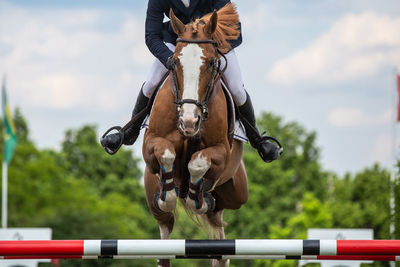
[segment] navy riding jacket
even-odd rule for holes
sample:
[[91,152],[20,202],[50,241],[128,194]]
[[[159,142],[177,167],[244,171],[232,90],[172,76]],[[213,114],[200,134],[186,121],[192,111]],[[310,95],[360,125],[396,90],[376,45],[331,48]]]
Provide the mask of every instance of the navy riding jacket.
[[[214,9],[218,10],[231,1],[229,0],[190,0],[190,4],[187,9],[181,0],[149,0],[148,3],[145,26],[145,38],[146,44],[153,55],[160,60],[161,63],[166,65],[167,59],[174,53],[168,49],[164,42],[167,42],[176,45],[177,36],[173,30],[170,21],[163,22],[165,14],[168,18],[170,9],[171,7],[176,17],[180,19],[185,24],[189,23],[195,19],[213,11]],[[242,41],[242,35],[238,39],[229,41],[233,49],[234,48],[240,45]]]

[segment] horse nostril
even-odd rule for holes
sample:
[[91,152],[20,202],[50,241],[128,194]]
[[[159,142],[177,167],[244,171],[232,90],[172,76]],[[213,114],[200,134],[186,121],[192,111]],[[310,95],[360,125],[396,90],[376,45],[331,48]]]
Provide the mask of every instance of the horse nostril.
[[199,115],[197,115],[196,119],[196,123],[195,124],[196,128],[199,127],[201,119],[201,116]]

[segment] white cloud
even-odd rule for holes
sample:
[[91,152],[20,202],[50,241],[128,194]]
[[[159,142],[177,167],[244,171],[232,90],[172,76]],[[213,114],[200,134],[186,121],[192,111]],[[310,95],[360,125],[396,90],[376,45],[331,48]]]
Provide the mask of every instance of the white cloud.
[[380,114],[368,114],[363,110],[358,108],[348,107],[338,107],[330,111],[328,115],[328,121],[332,126],[339,127],[346,127],[369,126],[373,126],[384,125],[390,123],[392,115],[392,113],[389,109]]
[[[239,10],[240,20],[245,27],[246,32],[253,32],[258,35],[264,33],[268,28],[271,21],[271,17],[272,15],[269,9],[266,4],[267,3],[262,2],[260,3],[256,3],[256,7],[252,6],[248,4],[247,0],[242,5],[245,12],[240,12],[242,10]],[[251,7],[249,11],[245,9]]]
[[[21,100],[24,106],[33,106],[40,107],[44,105],[48,108],[65,108],[77,105],[79,103],[82,96],[81,85],[81,81],[74,75],[63,73],[64,74],[48,75],[31,80],[19,80],[14,83],[15,87],[18,91],[23,96]],[[32,90],[26,90],[26,88],[35,88]]]
[[136,18],[130,15],[123,24],[121,28],[121,32],[122,38],[126,40],[126,41],[131,47],[131,57],[133,61],[144,66],[149,66],[149,63],[153,63],[154,57],[150,53],[145,45],[145,41],[144,36],[145,36],[144,25],[143,21]]
[[51,9],[47,8],[27,9],[6,4],[0,4],[0,69],[0,73],[4,72],[8,73],[8,85],[11,90],[10,94],[17,104],[22,106],[26,110],[37,108],[53,110],[79,108],[88,108],[108,111],[117,109],[125,104],[132,105],[133,99],[121,97],[139,89],[144,76],[153,59],[146,47],[144,41],[144,23],[142,17],[136,17],[128,13],[122,13],[119,21],[115,23],[115,28],[103,30],[98,26],[111,18],[105,12],[94,9]]
[[302,50],[298,51],[291,55],[276,62],[267,73],[267,79],[276,83],[289,85],[299,82],[309,82],[328,83],[344,81],[373,74],[384,66],[392,66],[400,62],[400,17],[392,18],[384,15],[380,15],[371,11],[367,11],[360,14],[353,14],[345,15],[336,22],[329,31],[313,41],[306,47]]
[[11,46],[12,50],[8,57],[11,61],[18,62],[29,60],[34,56],[59,57],[68,57],[81,55],[98,42],[100,37],[97,32],[89,30],[101,17],[101,12],[95,10],[59,11],[49,12],[49,10],[45,11],[30,12],[21,8],[5,5],[0,12],[0,22],[2,34],[0,37],[0,44]]
[[17,80],[12,82],[11,87],[13,92],[18,98],[18,102],[22,107],[30,109],[42,108],[55,111],[66,109],[92,109],[106,111],[111,111],[117,109],[121,104],[133,102],[132,100],[120,96],[127,95],[126,88],[132,88],[134,76],[126,72],[122,73],[113,86],[109,84],[113,83],[109,81],[107,77],[102,77],[94,75],[63,72],[61,73],[54,73],[43,75],[37,78],[25,79]]

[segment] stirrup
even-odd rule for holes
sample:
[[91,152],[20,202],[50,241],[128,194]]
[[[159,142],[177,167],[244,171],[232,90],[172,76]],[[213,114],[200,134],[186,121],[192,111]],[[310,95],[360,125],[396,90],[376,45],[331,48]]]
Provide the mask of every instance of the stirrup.
[[282,154],[283,152],[283,148],[280,142],[275,138],[274,137],[265,135],[266,133],[267,132],[263,132],[260,137],[261,137],[261,141],[267,141],[271,140],[275,142],[278,145],[279,149],[279,153]]
[[114,126],[109,129],[103,134],[101,138],[104,139],[111,131],[116,130],[121,136],[121,140],[119,144],[115,149],[111,149],[107,147],[103,146],[103,147],[108,154],[113,155],[119,150],[123,143],[124,137],[124,132],[122,131],[122,127],[118,126]]
[[[266,133],[267,132],[263,132],[260,136],[259,140],[257,140],[257,142],[258,146],[262,146],[260,145],[265,141],[270,141],[270,140],[274,142],[274,143],[278,145],[279,150],[278,151],[280,157],[283,152],[283,148],[280,142],[275,138],[274,137],[265,135]],[[259,147],[257,147],[257,150],[261,158],[263,158],[263,157],[259,151]]]

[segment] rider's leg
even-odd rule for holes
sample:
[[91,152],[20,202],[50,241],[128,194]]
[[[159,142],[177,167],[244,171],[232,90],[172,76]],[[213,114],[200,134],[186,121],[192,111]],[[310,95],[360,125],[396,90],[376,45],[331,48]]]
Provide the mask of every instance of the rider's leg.
[[[263,160],[267,162],[277,159],[279,156],[279,151],[278,147],[271,143],[263,139],[259,133],[256,127],[256,121],[252,104],[250,97],[244,87],[241,72],[237,58],[234,50],[233,49],[225,55],[228,63],[227,68],[223,74],[228,87],[232,95],[235,102],[238,107],[240,112],[244,117],[250,124],[242,123],[245,127],[247,137],[248,137],[251,145],[258,150],[259,153]],[[224,59],[221,68],[223,68],[225,64]]]
[[[136,103],[132,113],[132,118],[136,116],[140,112],[145,109],[148,103],[149,99],[157,88],[162,79],[168,71],[162,63],[156,58],[151,67],[145,83],[143,84],[136,101]],[[124,137],[123,144],[128,145],[132,145],[136,140],[139,135],[141,126],[147,114],[148,113],[143,113],[131,126],[124,131]],[[113,150],[118,147],[121,141],[121,135],[122,134],[118,133],[108,135],[100,141],[104,148],[105,147],[109,148]],[[174,44],[166,43],[166,46],[172,51],[176,50]]]
[[[158,59],[157,60],[156,58],[151,67],[145,82],[142,89],[144,95],[148,98],[150,98],[153,94],[161,80],[164,77],[168,70],[167,69]],[[166,42],[166,46],[172,51],[176,50],[173,44],[167,43]]]

